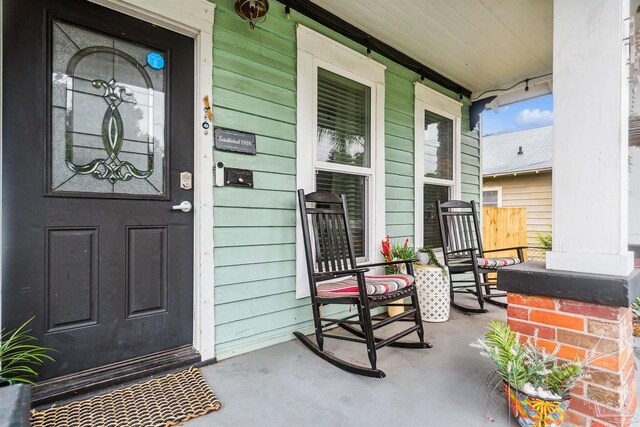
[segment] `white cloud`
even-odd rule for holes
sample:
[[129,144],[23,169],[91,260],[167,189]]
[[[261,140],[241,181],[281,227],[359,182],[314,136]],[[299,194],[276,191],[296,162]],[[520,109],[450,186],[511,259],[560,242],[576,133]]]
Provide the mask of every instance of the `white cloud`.
[[541,110],[537,108],[535,109],[525,109],[520,112],[516,118],[517,123],[522,126],[539,125],[544,125],[551,124],[553,119],[553,113],[548,110]]

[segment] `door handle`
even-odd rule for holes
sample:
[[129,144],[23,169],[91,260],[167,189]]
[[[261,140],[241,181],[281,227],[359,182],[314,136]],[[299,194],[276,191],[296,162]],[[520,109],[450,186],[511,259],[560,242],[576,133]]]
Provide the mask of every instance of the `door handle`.
[[180,210],[184,212],[190,212],[192,209],[192,204],[188,201],[182,201],[179,205],[175,205],[171,208],[174,210]]

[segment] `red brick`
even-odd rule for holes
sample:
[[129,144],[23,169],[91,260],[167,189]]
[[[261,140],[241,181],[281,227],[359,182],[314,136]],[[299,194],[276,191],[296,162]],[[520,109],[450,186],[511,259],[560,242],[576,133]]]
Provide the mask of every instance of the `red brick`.
[[556,306],[555,300],[552,298],[540,296],[535,296],[512,293],[508,293],[507,298],[509,304],[513,304],[532,307],[542,308],[546,309],[555,310]]
[[606,306],[570,300],[559,300],[559,307],[560,311],[577,314],[580,314],[586,316],[600,318],[610,320],[618,320],[625,316],[627,308],[623,308]]
[[594,359],[589,362],[589,366],[595,366],[615,372],[619,371],[623,365],[623,361],[622,356],[595,354]]
[[512,319],[508,319],[508,323],[512,330],[521,334],[533,336],[536,329],[538,330],[538,336],[545,339],[556,340],[556,330],[553,328],[547,326],[537,325],[527,322],[520,321]]
[[579,382],[571,388],[570,393],[571,396],[577,395],[582,396],[586,395],[586,392],[585,385],[583,382]]
[[572,409],[580,413],[599,419],[608,422],[612,422],[604,417],[620,417],[620,412],[618,410],[607,408],[594,402],[588,400],[580,397],[575,396],[571,398],[571,404]]
[[565,422],[572,426],[579,427],[586,427],[588,422],[588,419],[583,415],[570,409],[569,410],[565,419]]
[[618,373],[603,371],[595,369],[588,369],[589,373],[591,376],[590,382],[609,388],[614,389],[622,385],[622,376]]
[[634,356],[632,351],[631,353],[627,358],[623,365],[622,372],[623,377],[632,376],[630,377],[635,378],[635,354]]
[[605,424],[597,420],[592,420],[591,425],[591,427],[610,427],[613,425],[609,424]]
[[613,407],[622,407],[623,403],[623,398],[619,391],[613,391],[602,388],[592,384],[588,385],[588,399]]
[[507,308],[507,317],[510,318],[514,318],[524,320],[528,320],[528,316],[529,310],[525,308],[516,306],[509,305]]
[[560,329],[557,332],[557,340],[560,342],[569,344],[576,347],[584,348],[590,350],[594,349],[599,352],[607,354],[619,352],[619,345],[618,340],[612,340],[596,337],[592,335],[587,335],[583,333]]
[[620,327],[619,323],[606,322],[593,319],[589,319],[588,324],[588,332],[598,336],[602,336],[610,338],[616,338],[620,337],[621,325]]
[[558,312],[549,312],[537,310],[531,310],[529,314],[529,318],[531,321],[577,330],[584,331],[584,319],[576,316],[557,313]]
[[627,398],[627,402],[625,402],[625,404],[626,412],[630,414],[635,414],[638,404],[637,396],[635,390],[635,380],[634,378],[633,388],[632,386],[632,391]]
[[[581,361],[585,359],[586,355],[585,350],[566,345],[561,345],[558,353],[558,357],[564,359],[572,361]],[[538,339],[538,347],[542,347],[546,348],[548,352],[553,352],[559,343],[549,341],[542,339]]]
[[575,411],[597,419],[592,421],[591,426],[598,425],[593,423],[596,420],[606,426],[628,426],[633,419],[635,408],[632,406],[627,406],[622,409],[611,409],[580,397],[572,397],[571,400],[570,407]]

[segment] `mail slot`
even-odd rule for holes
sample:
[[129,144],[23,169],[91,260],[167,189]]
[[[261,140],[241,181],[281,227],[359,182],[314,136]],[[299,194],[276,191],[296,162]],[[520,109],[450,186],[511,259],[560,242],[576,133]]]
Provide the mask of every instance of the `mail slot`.
[[224,170],[225,181],[225,185],[230,186],[237,186],[244,187],[253,188],[253,171],[244,169],[226,168]]

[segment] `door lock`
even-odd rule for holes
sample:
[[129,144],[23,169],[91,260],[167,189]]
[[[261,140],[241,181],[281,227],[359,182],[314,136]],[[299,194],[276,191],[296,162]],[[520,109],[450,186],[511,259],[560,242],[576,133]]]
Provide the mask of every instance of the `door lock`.
[[188,201],[182,201],[179,205],[175,205],[171,208],[174,210],[180,210],[184,212],[190,212],[192,209],[192,204]]

